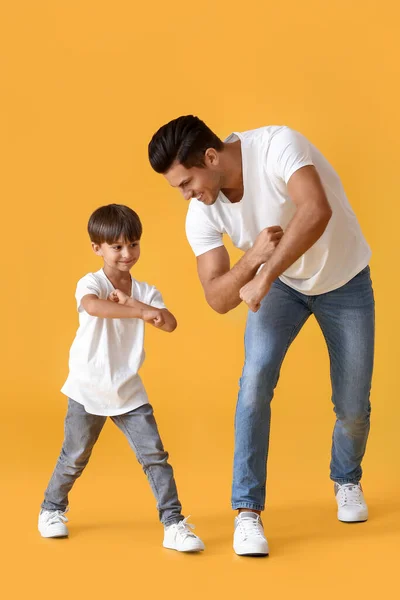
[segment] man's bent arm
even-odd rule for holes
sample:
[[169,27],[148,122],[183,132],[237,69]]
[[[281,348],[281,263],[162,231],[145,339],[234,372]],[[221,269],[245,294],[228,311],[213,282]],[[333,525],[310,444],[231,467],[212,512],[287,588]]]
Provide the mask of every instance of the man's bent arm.
[[197,257],[197,264],[198,274],[205,293],[205,296],[208,303],[216,312],[223,314],[231,310],[240,304],[241,300],[239,294],[240,289],[254,277],[258,269],[263,262],[253,248],[249,249],[234,266],[230,269],[230,258],[225,246],[220,246]]
[[288,194],[297,207],[296,213],[290,222],[279,245],[269,260],[260,271],[256,278],[260,280],[260,286],[265,285],[269,288],[273,281],[287,269],[307,251],[323,234],[332,215],[332,211],[315,167],[307,166],[300,169],[293,174],[288,183]]

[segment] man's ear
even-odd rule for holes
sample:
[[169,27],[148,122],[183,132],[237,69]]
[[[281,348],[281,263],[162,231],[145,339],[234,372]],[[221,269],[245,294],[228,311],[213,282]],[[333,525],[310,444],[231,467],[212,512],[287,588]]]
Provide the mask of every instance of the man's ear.
[[206,166],[217,166],[219,163],[219,155],[217,151],[213,148],[208,148],[204,154],[204,158]]

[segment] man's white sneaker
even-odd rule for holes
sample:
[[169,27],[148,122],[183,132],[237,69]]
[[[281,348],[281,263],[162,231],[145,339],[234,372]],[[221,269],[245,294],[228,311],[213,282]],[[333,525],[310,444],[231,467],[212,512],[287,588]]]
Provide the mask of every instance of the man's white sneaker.
[[269,554],[269,550],[268,543],[265,537],[262,522],[260,516],[254,512],[242,511],[235,519],[235,527],[233,548],[236,554],[243,556],[247,555],[252,556],[265,556]]
[[204,550],[205,546],[201,539],[192,532],[194,525],[187,523],[188,517],[179,522],[165,527],[164,532],[164,537],[163,546],[166,548],[176,550],[182,552],[199,552]]
[[360,483],[356,484],[342,484],[335,483],[335,493],[338,506],[338,511],[337,516],[340,521],[345,522],[362,522],[368,520],[368,509],[363,494],[362,488]]
[[38,528],[41,535],[46,538],[50,538],[67,537],[69,533],[66,525],[64,524],[68,521],[64,511],[58,510],[42,510],[39,515],[38,524]]

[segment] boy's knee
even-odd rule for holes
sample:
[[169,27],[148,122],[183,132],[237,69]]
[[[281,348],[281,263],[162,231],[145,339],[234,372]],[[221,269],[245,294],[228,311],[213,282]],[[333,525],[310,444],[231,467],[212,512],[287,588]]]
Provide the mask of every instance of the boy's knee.
[[69,452],[63,449],[61,454],[60,459],[65,469],[72,474],[78,472],[82,471],[88,463],[91,454],[85,451],[79,452]]
[[150,468],[156,466],[162,466],[168,463],[169,455],[165,450],[161,451],[153,452],[145,454],[142,454],[140,460],[142,466],[145,471]]

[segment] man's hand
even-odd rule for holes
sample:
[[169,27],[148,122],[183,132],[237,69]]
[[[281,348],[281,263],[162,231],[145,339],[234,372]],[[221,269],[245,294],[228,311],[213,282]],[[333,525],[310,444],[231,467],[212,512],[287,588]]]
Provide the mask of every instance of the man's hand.
[[257,256],[257,261],[261,264],[265,263],[274,251],[281,239],[283,235],[283,229],[279,226],[273,226],[264,229],[259,233],[255,241],[251,251],[256,258]]
[[266,296],[270,288],[270,284],[266,282],[265,278],[257,275],[251,281],[241,288],[240,293],[240,297],[248,306],[251,311],[256,312],[259,310],[261,303],[262,299]]
[[[266,263],[278,245],[283,235],[283,229],[279,226],[273,226],[262,230],[257,237],[252,249],[252,251],[261,263]],[[259,310],[262,300],[268,292],[271,284],[266,281],[264,276],[256,275],[253,279],[241,288],[239,294],[240,298],[248,305],[249,309],[256,313]]]

